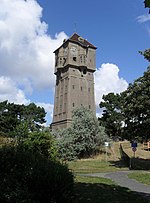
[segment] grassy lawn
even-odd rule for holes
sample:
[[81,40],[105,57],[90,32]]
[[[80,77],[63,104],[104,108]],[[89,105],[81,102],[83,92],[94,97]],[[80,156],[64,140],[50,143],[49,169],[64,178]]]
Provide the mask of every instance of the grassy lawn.
[[149,201],[137,193],[132,191],[127,188],[118,186],[112,180],[104,178],[98,177],[89,177],[81,176],[78,174],[82,174],[105,172],[110,172],[122,170],[128,170],[128,168],[122,166],[119,160],[116,160],[108,159],[107,163],[105,160],[105,156],[101,155],[101,159],[94,157],[94,159],[83,159],[76,161],[70,162],[68,163],[68,167],[76,174],[75,181],[75,192],[77,201],[75,202],[82,203],[133,203],[137,203],[141,202],[144,203],[148,203]]
[[132,179],[134,179],[140,182],[145,184],[150,185],[150,172],[146,173],[147,172],[143,173],[145,172],[134,172],[129,174],[128,173],[128,177]]
[[77,200],[78,203],[140,203],[138,202],[142,201],[142,203],[148,203],[149,201],[145,199],[136,193],[131,191],[127,188],[122,187],[115,185],[115,183],[109,179],[102,178],[96,177],[90,177],[76,176],[75,189],[76,196]]
[[122,167],[120,164],[120,168],[118,165],[115,165],[115,162],[109,162],[103,161],[96,159],[81,159],[83,160],[73,161],[75,162],[70,162],[68,163],[69,169],[70,169],[75,173],[93,173],[104,172],[108,172],[112,171],[110,172],[121,170],[128,170],[128,168]]

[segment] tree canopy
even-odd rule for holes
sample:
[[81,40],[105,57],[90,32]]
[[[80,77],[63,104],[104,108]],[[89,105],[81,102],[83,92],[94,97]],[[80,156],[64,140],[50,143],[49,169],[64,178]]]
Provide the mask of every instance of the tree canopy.
[[109,136],[115,136],[115,135],[127,138],[128,139],[132,139],[136,137],[143,139],[147,139],[150,138],[149,125],[150,127],[150,69],[148,66],[147,71],[144,72],[143,76],[140,77],[131,84],[129,86],[126,91],[122,92],[120,95],[118,94],[111,93],[107,95],[103,96],[104,101],[100,103],[100,108],[104,108],[102,118],[99,118],[101,124],[105,126]]
[[32,132],[41,128],[42,124],[46,122],[45,120],[45,116],[46,114],[44,108],[37,106],[33,103],[31,103],[28,105],[22,105],[11,103],[7,102],[9,101],[3,101],[5,102],[0,102],[0,129],[1,135],[14,136],[12,135],[16,136],[16,133],[22,133],[22,137],[25,131],[25,133],[30,132]]
[[121,98],[119,94],[110,93],[107,95],[103,95],[103,100],[100,104],[100,108],[104,109],[103,110],[103,113],[101,118],[98,119],[100,123],[100,125],[104,126],[106,130],[106,133],[111,137],[117,137],[115,136],[119,137],[122,130],[122,122],[124,121],[124,117],[122,113],[122,111]]
[[130,136],[135,136],[143,138],[150,138],[149,126],[150,124],[150,68],[148,68],[147,71],[144,72],[143,76],[134,81],[134,83],[129,85],[128,89],[124,92],[123,91],[122,95],[124,102],[123,107],[124,105],[124,112],[125,118],[126,130]]

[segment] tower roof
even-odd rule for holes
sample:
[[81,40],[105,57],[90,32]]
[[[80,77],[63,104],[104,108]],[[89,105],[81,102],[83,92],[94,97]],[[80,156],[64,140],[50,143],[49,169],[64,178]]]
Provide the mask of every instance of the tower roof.
[[90,47],[96,49],[96,47],[92,44],[80,36],[76,33],[75,33],[67,40],[78,43],[79,44],[84,47]]
[[89,48],[97,49],[97,47],[96,47],[85,39],[80,36],[76,33],[74,33],[70,38],[63,42],[63,44],[58,48],[54,51],[54,53],[61,47],[66,43],[70,41],[71,42],[73,42],[78,44],[86,48],[91,47]]

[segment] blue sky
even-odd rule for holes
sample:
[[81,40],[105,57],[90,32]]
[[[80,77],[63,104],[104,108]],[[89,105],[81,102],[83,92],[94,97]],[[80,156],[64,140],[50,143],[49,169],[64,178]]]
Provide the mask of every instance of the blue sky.
[[67,0],[63,1],[58,1],[38,0],[39,4],[44,8],[43,13],[43,18],[49,25],[48,33],[53,36],[57,33],[63,31],[69,36],[71,36],[75,29],[75,23],[77,32],[78,33],[85,38],[86,38],[91,42],[98,47],[97,52],[97,68],[103,63],[113,63],[117,64],[120,68],[120,76],[124,77],[128,82],[131,82],[142,74],[146,67],[146,61],[139,55],[138,50],[143,50],[149,47],[150,34],[148,31],[150,24],[149,22],[143,23],[138,23],[137,17],[149,13],[144,7],[143,0],[117,0],[113,1],[99,0],[90,1],[92,0],[81,0],[71,1]]
[[30,102],[34,102],[38,105],[43,106],[47,112],[48,123],[50,123],[52,118],[54,96],[55,76],[53,75],[54,61],[54,56],[53,51],[60,46],[64,38],[70,37],[75,31],[84,38],[89,41],[97,47],[96,59],[95,88],[97,114],[100,113],[98,105],[101,100],[102,95],[111,92],[119,92],[124,91],[127,87],[128,83],[132,83],[136,79],[141,76],[148,66],[148,62],[137,52],[149,48],[150,34],[150,15],[148,15],[148,9],[144,8],[143,0],[117,0],[113,1],[99,0],[78,0],[74,1],[64,0],[63,1],[57,0],[53,1],[49,0],[12,0],[1,0],[0,15],[0,101],[7,99],[11,102],[28,104]]

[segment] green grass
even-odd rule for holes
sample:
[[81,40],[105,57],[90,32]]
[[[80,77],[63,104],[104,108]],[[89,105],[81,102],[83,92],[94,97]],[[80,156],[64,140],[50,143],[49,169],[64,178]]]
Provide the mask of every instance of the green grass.
[[133,192],[126,188],[115,185],[115,183],[109,179],[102,178],[96,177],[88,177],[78,176],[76,177],[75,188],[75,192],[77,201],[75,202],[82,203],[134,203],[140,203],[138,202],[142,201],[142,203],[148,203],[149,201],[145,199],[141,196],[134,192]]
[[109,172],[121,170],[128,170],[128,168],[125,168],[120,165],[109,162],[107,162],[95,159],[86,159],[84,160],[80,160],[68,163],[69,169],[70,169],[76,174],[75,181],[75,186],[76,202],[81,203],[134,203],[132,202],[137,203],[141,202],[144,203],[148,203],[149,201],[144,198],[137,193],[132,191],[127,188],[116,185],[112,180],[104,178],[98,177],[91,177],[81,176],[78,174],[83,174],[103,172]]
[[89,159],[85,160],[80,160],[72,162],[69,162],[68,165],[69,169],[70,169],[75,173],[93,173],[104,172],[108,172],[112,171],[110,172],[121,170],[128,170],[128,168],[120,167],[116,166],[113,164],[109,162],[108,162],[92,159],[87,160]]
[[128,174],[128,177],[132,179],[134,179],[140,182],[145,184],[150,185],[150,173],[140,172],[135,172]]
[[110,185],[116,185],[116,183],[110,179],[101,177],[96,177],[82,176],[78,175],[75,177],[75,181],[77,182],[88,183],[95,184],[93,183],[98,183],[99,184],[100,183]]

